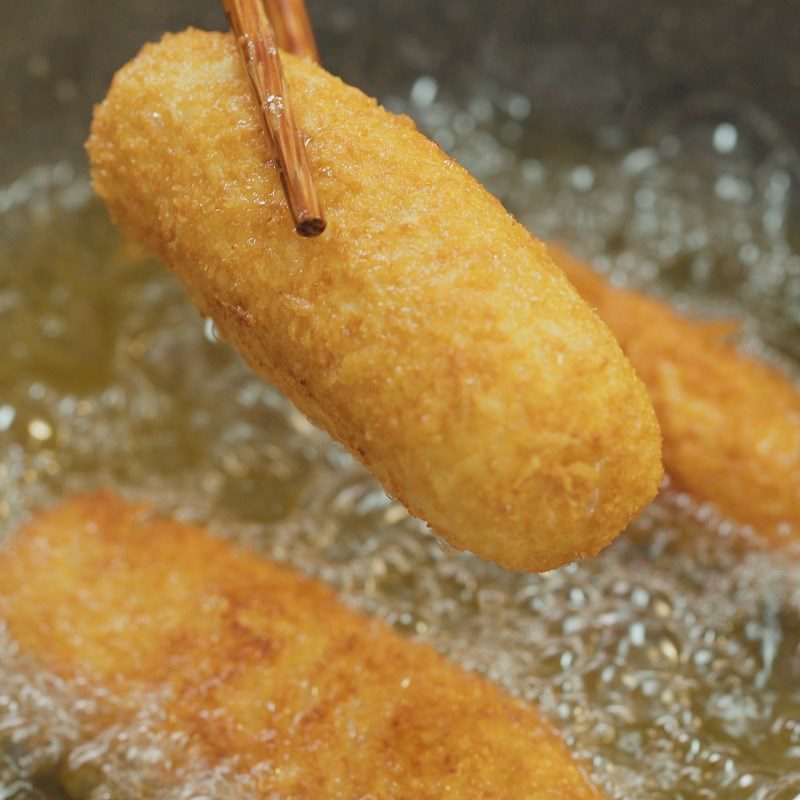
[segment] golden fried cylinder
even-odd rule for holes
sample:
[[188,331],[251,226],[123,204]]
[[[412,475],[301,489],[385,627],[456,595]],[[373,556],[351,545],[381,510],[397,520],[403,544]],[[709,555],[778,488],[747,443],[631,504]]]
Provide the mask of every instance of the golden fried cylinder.
[[[0,561],[0,614],[20,648],[69,681],[87,681],[123,698],[142,691],[163,693],[168,732],[188,734],[208,761],[239,757],[237,769],[256,780],[257,798],[412,800],[588,800],[597,796],[564,746],[535,709],[512,698],[493,685],[449,663],[431,647],[405,640],[383,623],[351,612],[323,585],[207,534],[201,528],[153,516],[144,505],[132,505],[108,493],[79,497],[36,519],[13,540]],[[107,726],[114,711],[100,703],[97,712]],[[269,762],[276,769],[252,769]]]
[[161,256],[184,283],[202,312],[211,316],[253,369],[278,386],[309,418],[341,442],[372,471],[388,492],[455,546],[517,569],[544,570],[600,550],[655,495],[661,476],[659,433],[647,393],[605,326],[582,301],[538,243],[477,182],[411,125],[307,60],[283,56],[290,92],[328,218],[328,229],[319,239],[302,239],[293,230],[270,148],[230,36],[191,30],[148,46],[116,75],[107,98],[96,110],[88,147],[95,187],[124,231]]
[[783,374],[750,358],[725,341],[736,328],[729,323],[705,322],[680,317],[665,305],[629,290],[612,288],[589,267],[554,245],[550,252],[584,298],[608,324],[646,384],[657,413],[663,437],[663,457],[668,474],[681,487],[703,500],[712,502],[726,516],[752,527],[772,541],[800,539],[800,392]]

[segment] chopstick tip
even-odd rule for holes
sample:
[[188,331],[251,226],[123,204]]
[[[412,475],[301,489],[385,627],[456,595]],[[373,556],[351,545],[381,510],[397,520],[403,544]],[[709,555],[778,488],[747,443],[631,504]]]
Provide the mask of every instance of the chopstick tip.
[[319,236],[325,231],[327,224],[325,218],[321,216],[301,215],[296,222],[296,230],[302,236],[310,238]]

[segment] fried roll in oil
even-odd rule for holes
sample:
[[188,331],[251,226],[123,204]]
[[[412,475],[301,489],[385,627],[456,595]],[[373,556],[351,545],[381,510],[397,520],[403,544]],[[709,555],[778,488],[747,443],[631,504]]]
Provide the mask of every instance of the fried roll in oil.
[[587,266],[558,247],[551,247],[551,253],[580,293],[610,327],[647,386],[662,429],[664,461],[668,473],[677,484],[699,498],[714,503],[723,514],[752,527],[771,540],[800,539],[800,392],[783,374],[743,354],[726,341],[733,329],[730,325],[692,320],[679,316],[663,304],[629,290],[613,288]]
[[116,75],[107,98],[96,110],[88,147],[95,186],[122,229],[162,257],[253,369],[278,386],[309,418],[347,446],[397,499],[455,546],[517,569],[543,570],[600,550],[655,495],[661,476],[659,433],[647,393],[604,324],[592,313],[538,243],[477,182],[411,125],[307,60],[283,56],[292,101],[329,220],[323,236],[307,241],[294,233],[268,142],[230,36],[191,30],[148,46]]
[[[491,684],[446,661],[430,647],[405,640],[381,622],[365,618],[344,607],[325,586],[211,536],[198,527],[152,516],[147,509],[104,494],[80,497],[36,519],[13,540],[0,561],[0,616],[21,648],[67,681],[86,682],[106,690],[99,698],[144,694],[164,697],[164,724],[176,735],[184,733],[209,762],[236,757],[237,771],[251,774],[256,798],[294,800],[348,798],[462,800],[588,800],[597,796],[564,746],[533,707],[518,702]],[[99,700],[96,714],[108,726],[113,709]]]

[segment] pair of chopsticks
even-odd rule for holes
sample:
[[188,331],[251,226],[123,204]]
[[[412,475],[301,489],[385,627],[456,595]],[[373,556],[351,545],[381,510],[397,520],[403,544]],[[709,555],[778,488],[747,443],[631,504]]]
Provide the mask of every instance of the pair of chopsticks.
[[297,232],[306,237],[319,236],[326,228],[324,212],[307,157],[303,134],[299,129],[290,104],[278,48],[319,61],[314,35],[303,0],[221,0],[243,59],[252,88],[276,154],[284,192]]

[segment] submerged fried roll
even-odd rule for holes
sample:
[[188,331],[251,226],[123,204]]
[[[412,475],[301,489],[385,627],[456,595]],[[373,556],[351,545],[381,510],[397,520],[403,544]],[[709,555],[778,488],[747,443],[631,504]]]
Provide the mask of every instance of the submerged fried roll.
[[327,233],[310,241],[295,235],[269,147],[230,36],[191,30],[148,46],[116,75],[107,99],[96,109],[88,148],[95,186],[121,228],[162,257],[186,285],[203,314],[210,315],[252,368],[282,389],[308,417],[348,447],[398,500],[454,545],[516,569],[543,570],[600,550],[655,495],[661,476],[659,433],[647,393],[605,326],[584,303],[538,243],[478,183],[405,120],[306,60],[283,56],[293,107],[308,141],[307,151],[328,216]]
[[702,500],[711,501],[723,514],[752,527],[771,540],[800,539],[800,392],[783,374],[744,355],[725,341],[732,331],[731,325],[682,318],[663,304],[632,291],[613,288],[587,266],[558,247],[550,247],[552,255],[581,294],[613,330],[625,352],[647,385],[662,429],[664,461],[668,474],[678,485]]
[[[100,698],[157,692],[164,700],[164,724],[174,734],[185,734],[210,763],[236,756],[236,771],[250,775],[257,789],[252,797],[298,800],[344,798],[462,800],[587,800],[596,796],[563,744],[533,708],[515,700],[491,684],[448,663],[430,647],[408,642],[379,621],[366,619],[343,606],[325,586],[210,536],[198,527],[152,516],[148,510],[108,494],[78,497],[53,512],[43,514],[15,538],[0,559],[0,616],[21,648],[68,681],[83,681],[107,691]],[[95,712],[105,725],[114,724],[114,705],[101,699]],[[170,771],[184,769],[179,760]]]

